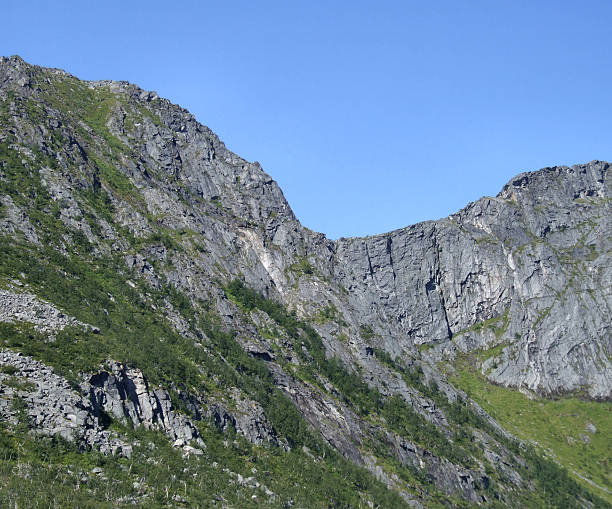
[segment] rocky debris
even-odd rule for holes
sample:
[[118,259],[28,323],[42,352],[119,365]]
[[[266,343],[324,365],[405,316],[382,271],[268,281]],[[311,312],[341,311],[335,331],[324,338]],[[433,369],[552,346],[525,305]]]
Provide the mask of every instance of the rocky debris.
[[[250,488],[253,490],[257,490],[270,499],[273,500],[278,496],[265,485],[258,481],[255,476],[248,476],[246,477],[239,473],[234,472],[224,467],[223,472],[229,475],[230,479],[230,483],[235,483],[243,487]],[[257,500],[257,494],[252,494],[252,500]],[[258,470],[254,469],[252,473],[256,474]]]
[[168,392],[162,389],[155,389],[149,386],[141,371],[116,362],[110,362],[107,370],[102,371],[88,378],[81,386],[84,391],[88,391],[93,406],[94,414],[100,417],[105,414],[124,422],[129,422],[136,426],[142,426],[148,429],[159,429],[166,433],[172,441],[182,446],[192,441],[203,448],[204,444],[197,428],[188,417],[179,413],[175,410]]
[[0,414],[3,418],[16,425],[20,417],[16,401],[23,402],[28,426],[37,433],[50,436],[58,435],[69,441],[76,441],[83,446],[95,447],[105,454],[117,454],[129,457],[132,451],[132,446],[102,427],[88,398],[81,396],[62,378],[55,374],[51,368],[29,357],[7,350],[0,350]]
[[[17,57],[0,60],[0,100],[11,94],[40,102],[49,117],[35,124],[11,102],[7,127],[22,145],[43,148],[57,163],[58,169],[41,169],[42,182],[59,206],[63,223],[82,232],[101,252],[106,239],[134,277],[154,288],[166,283],[186,294],[194,302],[206,298],[225,328],[239,331],[238,342],[254,357],[265,360],[280,387],[312,425],[347,458],[366,467],[395,490],[402,484],[363,451],[375,431],[384,434],[390,453],[403,464],[418,467],[447,493],[458,494],[475,504],[482,502],[474,486],[487,484],[486,476],[478,469],[467,471],[420,449],[405,439],[358,418],[329,381],[317,378],[329,394],[284,374],[282,363],[300,364],[290,341],[275,332],[273,322],[261,312],[248,317],[226,297],[220,286],[238,276],[264,296],[280,300],[302,318],[316,317],[324,302],[339,312],[326,323],[314,323],[328,353],[361,372],[366,383],[384,395],[399,394],[419,413],[450,436],[452,430],[442,410],[376,357],[377,348],[424,370],[427,383],[435,382],[451,401],[459,394],[437,370],[437,363],[465,352],[498,348],[480,368],[491,381],[547,395],[584,388],[594,398],[611,398],[610,353],[610,172],[607,162],[547,169],[515,177],[497,197],[481,199],[452,216],[365,238],[330,240],[299,225],[277,184],[255,163],[250,163],[230,152],[210,130],[196,121],[190,113],[126,82],[86,82],[85,87],[121,97],[105,120],[106,130],[131,150],[129,155],[117,151],[112,170],[135,186],[129,200],[102,183],[88,153],[104,158],[100,148],[109,144],[91,127],[45,104],[40,81],[71,77],[62,71],[33,68]],[[168,393],[149,386],[139,371],[116,363],[83,381],[95,421],[106,415],[165,431],[184,454],[199,454],[187,441],[196,437],[192,420],[175,411]],[[196,421],[206,414],[222,428],[232,427],[256,444],[277,440],[260,407],[243,396],[223,398],[206,406],[179,392]],[[108,193],[113,226],[93,212],[98,224],[93,228],[81,215],[80,194],[91,189]],[[6,200],[0,228],[9,233],[20,232],[33,243],[38,239],[25,210]],[[490,463],[518,486],[520,481],[511,455],[481,435],[478,441]],[[182,315],[170,305],[162,311],[180,334],[193,339],[196,335]],[[170,249],[162,242],[148,242],[161,231],[172,231]],[[61,134],[66,143],[59,149],[49,145],[49,133]],[[499,426],[479,407],[470,408],[499,430]],[[123,231],[142,241],[142,249],[133,248]],[[95,140],[84,150],[82,128]],[[130,123],[130,111],[140,111],[138,122]],[[27,160],[26,146],[14,147]]]
[[35,329],[44,333],[50,333],[62,330],[67,327],[77,327],[89,329],[95,332],[99,332],[98,328],[88,324],[83,323],[74,318],[67,315],[59,310],[51,304],[46,302],[34,295],[23,291],[18,293],[13,291],[0,289],[0,322],[6,322],[10,323],[21,322],[25,322],[33,324]]
[[16,206],[10,195],[5,195],[0,198],[0,203],[2,206],[4,216],[0,221],[0,230],[9,234],[13,234],[20,231],[24,236],[26,240],[35,244],[39,244],[40,242],[36,230],[31,223],[27,215],[23,210]]
[[205,416],[213,422],[215,426],[224,431],[228,430],[231,426],[238,433],[243,436],[250,442],[257,445],[261,445],[267,443],[288,448],[287,444],[281,442],[266,417],[260,404],[241,395],[239,391],[235,390],[231,392],[231,402],[232,410],[228,411],[223,403],[213,403],[208,406]]

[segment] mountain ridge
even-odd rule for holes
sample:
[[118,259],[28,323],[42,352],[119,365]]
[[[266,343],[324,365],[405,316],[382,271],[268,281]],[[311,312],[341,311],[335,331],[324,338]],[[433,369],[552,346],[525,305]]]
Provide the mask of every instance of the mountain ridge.
[[[521,389],[536,397],[581,391],[592,399],[610,399],[610,299],[610,175],[608,163],[596,162],[517,175],[493,198],[482,198],[447,218],[420,223],[383,234],[332,241],[301,226],[275,181],[256,163],[250,163],[229,151],[212,131],[198,123],[188,111],[126,82],[82,82],[65,72],[36,67],[15,58],[0,58],[0,143],[3,250],[0,278],[15,302],[24,289],[99,332],[62,329],[51,342],[30,328],[28,314],[7,312],[0,321],[7,324],[5,345],[34,361],[49,364],[66,379],[82,385],[91,396],[64,395],[66,401],[81,401],[95,438],[79,442],[86,448],[104,442],[106,449],[134,450],[123,430],[109,442],[109,421],[164,431],[175,442],[183,437],[216,443],[206,422],[225,433],[232,428],[253,447],[251,454],[272,462],[262,444],[299,451],[306,466],[314,446],[323,457],[331,452],[365,469],[409,504],[529,504],[525,489],[544,486],[537,472],[549,468],[515,444],[510,434],[454,383],[465,379],[465,362],[472,362],[478,383]],[[594,446],[606,441],[600,418],[588,448],[599,463],[593,474],[581,464],[579,470],[601,484],[609,483],[605,457]],[[21,389],[9,390],[11,402],[23,398],[34,431],[41,415],[40,400]],[[569,481],[559,496],[579,507],[591,507],[586,494]],[[369,484],[354,504],[376,503],[376,484]],[[41,386],[7,354],[23,384]],[[34,271],[14,258],[27,257],[52,270]],[[288,429],[278,409],[295,420]],[[121,388],[132,384],[143,388],[135,394]],[[282,472],[276,481],[290,493]],[[261,504],[282,505],[278,497]],[[51,421],[70,420],[62,412]],[[19,419],[7,406],[8,419]],[[132,408],[149,408],[145,416]],[[553,469],[552,479],[564,478]]]
[[[9,57],[0,56],[1,61],[19,65],[22,64],[30,68],[53,72],[95,86],[106,86],[117,85],[145,96],[148,101],[158,99],[165,101],[174,108],[184,113],[208,134],[212,135],[218,142],[232,157],[236,157],[246,162],[238,155],[226,148],[226,146],[210,128],[198,122],[196,118],[189,111],[177,104],[166,99],[160,98],[157,92],[142,89],[137,85],[131,82],[123,80],[116,81],[107,79],[95,80],[82,80],[62,69],[44,67],[28,64],[20,55],[13,55]],[[519,173],[509,179],[495,197],[500,199],[507,188],[508,190],[513,183],[541,174],[552,173],[558,173],[562,170],[566,170],[601,163],[609,166],[609,162],[595,159],[587,163],[580,163],[568,166],[564,165],[557,165]],[[338,239],[328,239],[334,243],[340,240],[357,239],[373,237],[393,233],[421,224],[439,221],[455,216],[479,201],[490,198],[490,196],[484,195],[473,202],[470,202],[457,211],[439,219],[428,219],[383,232],[363,236],[359,235],[346,237],[342,236]],[[259,162],[250,162],[261,170],[265,178],[276,183],[272,177],[264,171]],[[283,201],[291,208],[283,194]],[[326,236],[325,232],[318,232],[311,230],[315,233],[321,234]],[[293,217],[297,219],[292,210]]]

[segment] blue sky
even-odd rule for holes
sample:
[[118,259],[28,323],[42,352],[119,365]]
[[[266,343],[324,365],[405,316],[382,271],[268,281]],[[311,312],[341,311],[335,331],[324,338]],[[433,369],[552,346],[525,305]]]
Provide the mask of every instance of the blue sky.
[[84,79],[129,80],[191,110],[199,121],[213,129],[231,150],[250,160],[256,160],[277,180],[302,224],[333,237],[376,234],[427,219],[442,218],[484,195],[495,195],[514,174],[546,166],[612,159],[612,2],[604,1],[344,1],[251,1],[99,2],[3,0],[0,55],[18,54],[31,63],[63,68]]

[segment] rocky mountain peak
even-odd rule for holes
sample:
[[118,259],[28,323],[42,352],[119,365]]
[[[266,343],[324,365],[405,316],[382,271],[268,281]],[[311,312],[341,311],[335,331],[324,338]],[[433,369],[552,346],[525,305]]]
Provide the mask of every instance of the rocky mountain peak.
[[[250,163],[228,150],[212,131],[195,120],[191,113],[152,92],[142,90],[137,86],[124,81],[82,81],[63,71],[32,66],[17,56],[3,59],[0,63],[0,76],[3,92],[17,91],[42,102],[50,95],[63,102],[54,106],[64,106],[76,96],[84,100],[95,98],[109,114],[104,126],[112,136],[137,151],[139,160],[127,170],[145,179],[159,177],[159,183],[175,182],[185,192],[202,199],[218,202],[237,217],[259,222],[267,220],[271,215],[292,220],[295,218],[279,187],[258,163]],[[129,117],[147,112],[137,126]],[[96,113],[84,111],[70,113],[77,117]],[[60,117],[67,113],[59,109]]]
[[[183,108],[125,81],[82,81],[63,71],[29,65],[18,57],[0,58],[0,294],[5,305],[0,310],[0,463],[10,483],[17,464],[28,464],[31,481],[52,486],[57,496],[74,497],[61,487],[87,483],[83,505],[104,497],[111,505],[163,503],[285,507],[402,507],[455,506],[604,507],[609,497],[609,408],[612,391],[610,170],[606,162],[544,169],[515,176],[496,197],[484,197],[445,219],[424,222],[379,235],[333,241],[300,225],[277,184],[261,167],[230,152],[214,133]],[[91,458],[114,472],[77,473]],[[21,477],[4,490],[26,505]],[[43,483],[40,463],[59,472]],[[57,437],[42,442],[43,460],[31,435]]]

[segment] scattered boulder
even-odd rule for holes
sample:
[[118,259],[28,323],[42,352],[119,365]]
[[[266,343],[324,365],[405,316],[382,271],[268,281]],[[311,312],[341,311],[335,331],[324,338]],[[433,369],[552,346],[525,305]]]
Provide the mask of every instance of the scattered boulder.
[[108,370],[101,371],[91,377],[82,385],[83,389],[88,389],[95,414],[100,418],[105,414],[124,422],[129,422],[136,426],[141,425],[148,429],[159,429],[163,431],[175,442],[179,441],[186,443],[193,440],[203,446],[199,431],[189,418],[174,409],[169,393],[162,389],[154,389],[150,387],[141,371],[117,362],[110,362]]
[[25,322],[33,324],[35,329],[41,332],[48,333],[56,332],[70,326],[75,326],[89,329],[95,332],[99,332],[99,329],[91,325],[83,323],[59,310],[51,304],[41,299],[35,295],[22,291],[18,292],[2,289],[0,292],[0,322],[12,323],[17,322]]
[[[51,368],[27,356],[7,350],[0,350],[0,366],[5,369],[0,370],[0,416],[15,425],[25,416],[16,409],[15,401],[21,401],[30,429],[36,433],[49,436],[58,435],[69,441],[76,441],[83,447],[95,447],[105,454],[117,454],[128,457],[132,454],[132,447],[114,433],[106,430],[96,415],[95,410],[89,399],[76,392],[65,379],[55,374]],[[19,384],[6,384],[8,377],[13,377]]]

